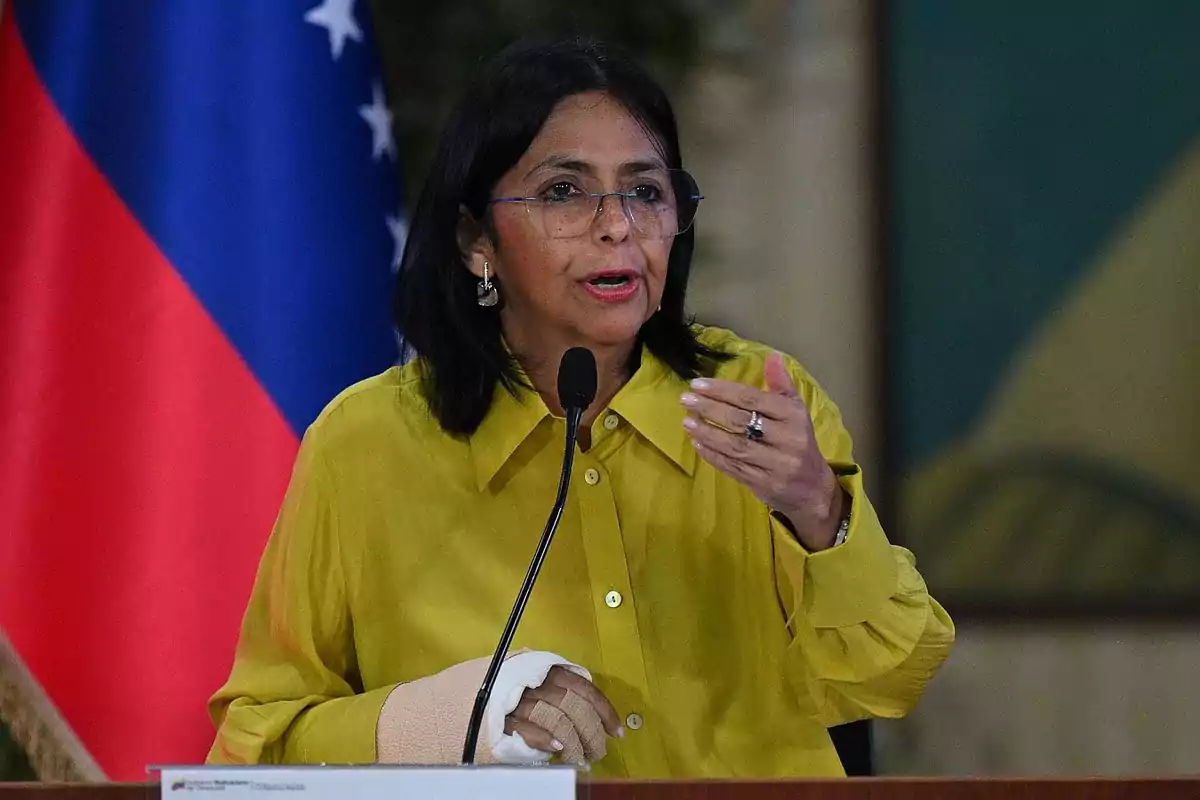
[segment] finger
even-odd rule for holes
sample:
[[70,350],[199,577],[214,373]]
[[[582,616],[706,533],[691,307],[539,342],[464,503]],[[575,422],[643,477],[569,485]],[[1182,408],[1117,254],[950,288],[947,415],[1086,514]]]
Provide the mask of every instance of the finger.
[[609,736],[620,737],[624,733],[619,716],[610,701],[592,682],[569,670],[555,666],[548,676],[547,681],[555,685],[571,691],[583,698],[593,707],[600,718],[606,732]]
[[[607,734],[598,712],[589,701],[573,691],[552,683],[549,677],[542,686],[525,692],[524,697],[543,701],[559,708],[569,720],[581,744],[585,760],[590,763],[604,758],[607,752],[606,742]],[[568,751],[572,745],[564,740]],[[564,751],[564,761],[567,757],[567,751]],[[552,733],[557,733],[556,729],[551,728]]]
[[527,719],[521,719],[509,714],[505,719],[505,725],[504,732],[509,735],[518,733],[529,747],[549,753],[562,752],[565,746],[554,738],[550,732]]
[[787,371],[783,356],[777,352],[772,352],[767,358],[764,365],[764,379],[768,391],[777,394],[797,400],[801,399],[798,389]]
[[693,440],[693,444],[699,456],[723,473],[746,486],[757,496],[762,496],[766,494],[765,484],[767,479],[765,471],[738,459],[732,458],[708,447],[700,442]]
[[530,720],[532,713],[539,699],[530,697],[529,690],[526,690],[515,709],[508,716],[520,720]]
[[798,397],[786,397],[776,393],[766,392],[755,387],[740,383],[714,379],[702,378],[691,381],[690,385],[691,393],[710,398],[747,411],[757,411],[765,417],[778,420],[792,420],[804,406]]
[[765,420],[763,424],[764,432],[764,440],[754,441],[742,434],[729,433],[707,424],[690,414],[683,421],[692,441],[744,464],[750,471],[746,473],[748,477],[767,472],[779,463],[779,450],[768,443],[767,437],[771,435],[771,426],[785,424],[777,421]]
[[564,699],[560,708],[570,720],[583,746],[587,760],[593,762],[603,759],[607,753],[607,741],[608,737],[598,713],[591,703],[571,690],[566,690]]
[[555,686],[548,680],[540,686],[533,688],[529,688],[523,693],[521,697],[525,697],[554,705],[563,705],[563,699],[566,695],[566,690],[561,686]]
[[530,721],[553,734],[555,742],[561,744],[560,757],[563,762],[574,764],[587,764],[586,751],[572,722],[562,709],[539,700],[530,715]]
[[750,420],[751,412],[739,407],[734,406],[722,401],[689,392],[681,395],[681,404],[691,412],[709,423],[714,424],[728,432],[738,434],[743,433]]

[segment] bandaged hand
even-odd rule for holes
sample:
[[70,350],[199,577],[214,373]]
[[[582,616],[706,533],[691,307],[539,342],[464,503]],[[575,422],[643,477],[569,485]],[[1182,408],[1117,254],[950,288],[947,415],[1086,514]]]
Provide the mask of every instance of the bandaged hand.
[[517,734],[532,748],[557,754],[563,763],[582,765],[598,761],[607,753],[607,737],[622,737],[624,733],[617,713],[609,700],[589,679],[562,666],[553,666],[540,686],[525,689],[515,709],[505,717],[505,734]]

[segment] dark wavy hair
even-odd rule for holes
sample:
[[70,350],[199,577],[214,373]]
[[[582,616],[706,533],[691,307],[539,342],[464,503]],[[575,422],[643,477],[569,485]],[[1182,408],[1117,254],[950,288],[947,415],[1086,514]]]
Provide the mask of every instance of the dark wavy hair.
[[[657,82],[625,53],[594,40],[572,39],[557,41],[520,41],[492,57],[450,116],[412,218],[397,285],[394,309],[397,329],[420,358],[423,393],[433,414],[447,433],[469,435],[476,430],[488,412],[498,383],[514,394],[522,384],[519,369],[503,345],[498,307],[479,307],[476,301],[477,278],[465,267],[457,236],[461,208],[465,208],[493,236],[488,202],[498,181],[523,155],[557,104],[568,96],[602,90],[623,105],[655,141],[669,167],[682,168],[676,121],[669,99]],[[694,227],[674,239],[660,308],[641,328],[638,341],[684,379],[710,374],[728,355],[701,344],[685,314],[685,295],[696,237]]]

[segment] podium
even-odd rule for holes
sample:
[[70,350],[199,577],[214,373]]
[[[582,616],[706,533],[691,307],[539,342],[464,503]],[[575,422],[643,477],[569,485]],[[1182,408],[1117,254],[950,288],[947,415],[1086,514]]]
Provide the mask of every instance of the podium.
[[[1200,777],[1152,779],[954,779],[866,778],[808,781],[707,781],[703,782],[649,781],[581,781],[577,787],[578,800],[967,800],[1077,800],[1139,800],[1147,797],[1156,800],[1194,800],[1200,797]],[[162,795],[159,783],[117,784],[13,784],[0,784],[0,800],[156,800]]]

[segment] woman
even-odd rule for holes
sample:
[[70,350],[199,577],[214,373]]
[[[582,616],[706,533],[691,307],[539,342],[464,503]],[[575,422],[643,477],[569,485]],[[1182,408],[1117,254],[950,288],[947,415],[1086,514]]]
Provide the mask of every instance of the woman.
[[477,760],[593,762],[596,776],[819,776],[843,774],[826,726],[871,716],[898,717],[910,709],[952,645],[952,622],[929,596],[908,552],[889,545],[867,497],[836,407],[797,362],[725,331],[689,325],[683,309],[700,193],[682,167],[674,114],[662,90],[639,67],[596,43],[513,46],[494,59],[451,118],[412,221],[397,304],[397,325],[421,357],[348,389],[310,426],[249,604],[231,677],[210,704],[219,729],[209,760],[220,762],[457,762],[472,701],[554,497],[565,425],[556,394],[556,368],[565,349],[585,345],[597,358],[599,392],[583,419],[571,494],[562,522],[491,702]]

